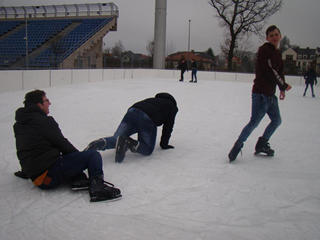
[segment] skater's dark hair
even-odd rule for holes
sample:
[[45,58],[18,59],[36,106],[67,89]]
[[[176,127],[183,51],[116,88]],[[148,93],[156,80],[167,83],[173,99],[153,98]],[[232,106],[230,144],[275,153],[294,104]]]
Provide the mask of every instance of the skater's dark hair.
[[277,29],[281,35],[280,29],[276,26],[274,25],[272,25],[268,27],[266,31],[266,37],[268,37],[268,34],[272,31],[276,30]]
[[39,103],[43,104],[43,97],[47,94],[44,91],[40,90],[35,90],[30,92],[25,95],[25,99],[24,104],[29,103],[33,103],[37,104]]

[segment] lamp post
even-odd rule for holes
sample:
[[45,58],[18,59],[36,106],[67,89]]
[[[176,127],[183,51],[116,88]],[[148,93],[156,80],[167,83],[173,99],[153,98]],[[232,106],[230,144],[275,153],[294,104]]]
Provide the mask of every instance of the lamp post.
[[28,71],[29,68],[29,61],[28,57],[29,59],[28,52],[28,27],[27,16],[26,19],[26,40],[25,38],[26,42],[26,67]]
[[188,42],[188,64],[187,65],[189,69],[189,65],[190,51],[190,32],[191,20],[189,20],[189,27]]

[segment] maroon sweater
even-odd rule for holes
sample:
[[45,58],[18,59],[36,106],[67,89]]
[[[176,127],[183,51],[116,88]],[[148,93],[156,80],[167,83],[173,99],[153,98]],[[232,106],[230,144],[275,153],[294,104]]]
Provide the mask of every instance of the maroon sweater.
[[269,96],[275,95],[276,89],[277,84],[279,88],[282,92],[289,86],[285,81],[283,70],[284,67],[280,51],[276,49],[271,43],[266,43],[259,48],[256,66],[255,73],[256,77],[255,78],[253,87],[251,92],[258,94],[263,94]]

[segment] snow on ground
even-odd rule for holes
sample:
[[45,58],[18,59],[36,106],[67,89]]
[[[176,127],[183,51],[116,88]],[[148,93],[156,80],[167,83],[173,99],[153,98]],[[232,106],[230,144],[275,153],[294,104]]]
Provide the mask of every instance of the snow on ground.
[[[22,105],[26,91],[0,93],[0,142],[0,239],[6,240],[33,239],[50,240],[61,239],[89,239],[146,240],[163,239],[200,240],[287,239],[319,239],[320,233],[320,140],[319,136],[320,98],[310,98],[310,88],[306,98],[302,97],[304,86],[295,86],[280,103],[283,122],[270,141],[271,145],[275,150],[275,158],[254,157],[253,152],[256,141],[268,123],[268,117],[264,119],[245,144],[242,155],[234,163],[229,164],[227,154],[250,117],[251,105],[251,83],[200,81],[196,84],[187,82],[182,83],[175,79],[132,79],[46,88],[47,96],[51,102],[50,113],[58,122],[63,133],[77,148],[84,149],[90,141],[113,134],[126,111],[134,102],[153,96],[159,92],[169,92],[176,98],[179,110],[170,143],[175,149],[163,150],[158,146],[162,128],[158,128],[157,144],[154,153],[147,157],[128,152],[123,164],[114,163],[114,150],[101,152],[104,164],[105,179],[121,189],[123,197],[119,202],[90,203],[87,191],[71,192],[67,183],[56,189],[44,191],[37,188],[29,181],[17,178],[12,174],[20,168],[15,152],[15,142],[12,128],[15,110]],[[315,95],[320,91],[316,87]]]

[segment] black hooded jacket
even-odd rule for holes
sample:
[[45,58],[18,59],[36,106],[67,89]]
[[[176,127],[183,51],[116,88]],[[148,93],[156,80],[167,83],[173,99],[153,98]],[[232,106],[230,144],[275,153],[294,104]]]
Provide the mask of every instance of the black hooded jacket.
[[153,98],[149,98],[142,101],[136,103],[129,108],[136,108],[140,109],[148,115],[153,121],[157,126],[163,125],[162,134],[160,144],[161,147],[167,147],[169,143],[175,120],[175,117],[178,111],[177,104],[174,98],[170,94],[166,93],[159,93]]
[[27,176],[33,180],[45,171],[57,161],[59,156],[63,154],[68,154],[79,151],[63,136],[57,123],[52,116],[48,116],[34,103],[26,103],[25,107],[17,109],[15,118],[16,122],[13,127],[16,140],[17,157],[24,172]]

